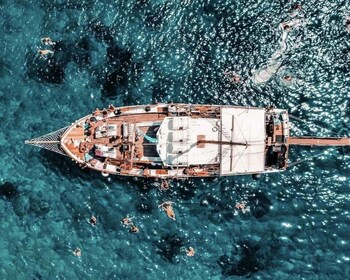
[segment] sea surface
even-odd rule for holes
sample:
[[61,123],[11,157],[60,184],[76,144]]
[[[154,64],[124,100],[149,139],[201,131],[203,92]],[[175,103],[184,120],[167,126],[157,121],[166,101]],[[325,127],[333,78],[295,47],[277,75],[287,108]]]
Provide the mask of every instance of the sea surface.
[[[0,279],[243,279],[350,279],[350,149],[291,148],[290,162],[300,162],[283,173],[263,176],[257,181],[248,176],[170,182],[170,191],[159,191],[159,182],[109,177],[80,168],[68,158],[24,144],[24,141],[61,128],[100,107],[167,102],[205,103],[286,108],[297,119],[293,120],[292,135],[350,136],[350,26],[345,23],[350,15],[350,2],[339,0],[278,1],[256,0],[175,0],[169,1],[143,0],[87,1],[63,0],[1,0],[0,81]],[[169,219],[157,205],[169,200],[174,202],[176,221]],[[121,223],[121,218],[131,215],[140,232],[133,235]],[[57,43],[53,46],[44,46],[40,38],[48,36]],[[244,201],[250,211],[244,213],[234,207]],[[55,52],[42,59],[38,53],[39,48]],[[190,246],[196,250],[193,257],[186,256],[186,249]],[[94,214],[98,224],[94,227],[87,222]],[[73,249],[81,248],[81,257],[74,256]]]

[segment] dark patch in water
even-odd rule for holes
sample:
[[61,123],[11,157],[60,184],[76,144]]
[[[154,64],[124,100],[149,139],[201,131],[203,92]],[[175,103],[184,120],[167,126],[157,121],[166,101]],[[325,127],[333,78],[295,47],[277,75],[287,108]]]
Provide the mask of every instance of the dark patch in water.
[[104,42],[108,44],[113,44],[114,42],[114,33],[112,30],[112,29],[105,25],[100,21],[95,21],[91,23],[90,23],[88,27],[91,32],[96,39]]
[[189,200],[196,196],[196,191],[194,182],[190,181],[184,181],[176,190],[177,196],[182,199],[185,200]]
[[231,256],[225,255],[221,256],[217,262],[222,270],[222,274],[226,276],[231,276],[235,275],[240,276],[250,276],[260,270],[266,269],[271,263],[277,254],[280,248],[280,243],[275,234],[272,234],[270,238],[264,238],[259,242],[251,240],[249,241],[246,240],[237,244],[234,249]]
[[50,151],[42,149],[40,152],[40,156],[42,164],[48,169],[52,170],[52,171],[57,173],[68,178],[80,178],[84,180],[100,180],[102,179],[99,173],[87,168],[82,170],[79,166],[67,157],[63,156],[64,155],[59,155]]
[[90,54],[86,50],[86,38],[83,38],[80,42],[67,44],[62,41],[58,41],[52,48],[55,54],[50,54],[45,58],[41,58],[38,54],[34,54],[31,49],[27,54],[26,59],[27,73],[30,78],[36,79],[40,81],[43,81],[54,84],[60,84],[64,82],[65,74],[65,69],[69,62],[75,62],[80,68],[84,67],[90,63],[91,59]]
[[6,182],[0,186],[0,197],[4,199],[9,200],[16,198],[18,195],[17,187],[12,183],[10,182]]
[[254,196],[250,196],[248,205],[250,206],[251,211],[252,215],[256,218],[260,218],[264,216],[270,211],[270,207],[272,204],[270,200],[267,196],[267,195],[262,192],[263,191],[259,191],[255,193]]
[[257,253],[260,249],[260,245],[246,242],[243,242],[240,247],[241,251],[241,255],[238,260],[234,253],[232,257],[224,255],[219,258],[218,263],[222,270],[222,274],[228,276],[236,275],[239,276],[244,276],[249,275],[256,272],[262,268],[257,258]]
[[164,19],[170,9],[169,5],[164,5],[157,9],[154,13],[150,13],[145,16],[145,22],[146,26],[152,27],[155,30],[159,31],[163,25]]
[[156,245],[158,249],[157,253],[161,255],[164,260],[172,263],[177,262],[176,257],[180,252],[181,248],[184,244],[184,240],[180,237],[175,234],[174,235],[168,234],[167,234],[157,241]]
[[148,197],[142,196],[136,203],[136,208],[137,208],[139,212],[146,213],[151,213],[154,209],[154,203],[152,201],[151,197],[147,196]]
[[20,197],[19,196],[13,204],[13,209],[17,216],[19,217],[23,217],[29,213],[30,209],[30,202],[28,196],[22,193]]
[[33,212],[38,216],[46,215],[50,210],[51,210],[49,205],[48,202],[42,200],[42,198],[30,198],[30,206],[29,210]]

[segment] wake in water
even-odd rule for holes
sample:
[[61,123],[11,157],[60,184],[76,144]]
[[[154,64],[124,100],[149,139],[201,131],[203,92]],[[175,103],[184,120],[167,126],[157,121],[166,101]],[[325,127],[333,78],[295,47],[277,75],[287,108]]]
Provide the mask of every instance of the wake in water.
[[284,55],[287,49],[287,41],[289,33],[292,29],[301,26],[305,25],[306,22],[300,19],[294,19],[288,22],[284,22],[279,25],[279,27],[282,31],[282,35],[280,41],[280,48],[275,51],[272,55],[270,59],[269,59],[265,68],[259,70],[255,70],[251,80],[255,83],[265,83],[270,80],[273,75],[275,75],[281,66],[284,60]]

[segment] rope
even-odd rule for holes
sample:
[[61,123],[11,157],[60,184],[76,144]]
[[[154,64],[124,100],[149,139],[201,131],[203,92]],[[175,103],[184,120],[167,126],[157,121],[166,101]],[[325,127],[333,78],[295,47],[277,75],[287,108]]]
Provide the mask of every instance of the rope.
[[[339,133],[336,132],[330,129],[325,128],[315,124],[316,123],[311,123],[313,125],[321,129],[323,129],[329,131],[329,132],[334,134],[339,137],[340,136]],[[304,120],[299,118],[292,115],[289,115],[290,118],[304,123],[307,124],[309,124],[310,122]]]
[[61,137],[67,129],[68,127],[69,126],[65,127],[45,135],[38,137],[25,141],[25,144],[29,144],[38,147],[52,151],[66,156],[66,154],[62,148],[61,149],[60,143]]

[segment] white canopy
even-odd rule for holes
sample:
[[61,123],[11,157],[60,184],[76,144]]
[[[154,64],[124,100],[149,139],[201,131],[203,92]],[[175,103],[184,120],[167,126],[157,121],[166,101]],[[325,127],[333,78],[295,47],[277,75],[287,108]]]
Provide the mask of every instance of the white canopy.
[[[259,108],[236,107],[222,106],[220,119],[216,118],[192,118],[188,116],[183,116],[165,117],[157,133],[157,150],[162,161],[165,166],[184,166],[197,165],[216,164],[220,163],[220,175],[226,175],[263,172],[265,167],[265,109]],[[200,143],[203,139],[207,143]]]
[[265,165],[265,110],[261,108],[228,107],[221,107],[221,121],[222,141],[238,143],[235,145],[221,144],[221,158],[220,173],[223,175],[246,173],[252,173],[264,171]]

